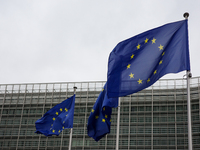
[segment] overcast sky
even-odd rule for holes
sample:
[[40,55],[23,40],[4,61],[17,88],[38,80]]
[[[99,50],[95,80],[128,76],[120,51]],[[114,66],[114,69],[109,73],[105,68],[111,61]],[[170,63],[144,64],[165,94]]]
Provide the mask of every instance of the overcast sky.
[[[191,65],[191,71],[194,77],[200,76],[200,49],[199,45],[200,41],[200,1],[176,0],[110,0],[103,0],[99,1],[89,0],[28,0],[0,0],[0,61],[1,65],[0,76],[0,84],[25,83],[67,82],[98,81],[107,81],[107,68],[108,58],[111,51],[119,42],[150,29],[172,22],[183,20],[183,14],[187,11],[190,15],[188,20],[189,32],[189,41]],[[186,71],[180,73],[167,75],[162,78],[166,79],[177,78],[182,78]]]

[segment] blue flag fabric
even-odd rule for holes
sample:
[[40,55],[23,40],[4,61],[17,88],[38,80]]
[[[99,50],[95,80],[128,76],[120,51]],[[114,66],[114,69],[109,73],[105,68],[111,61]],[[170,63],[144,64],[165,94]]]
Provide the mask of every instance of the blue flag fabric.
[[148,87],[155,83],[157,80],[166,74],[171,73],[176,73],[180,72],[184,70],[190,70],[189,50],[188,41],[188,31],[187,20],[184,20],[176,22],[167,24],[162,26],[145,32],[128,39],[119,43],[113,50],[110,54],[108,63],[107,84],[107,93],[109,98],[114,97],[119,97],[135,93]]
[[98,141],[108,133],[110,133],[111,117],[112,112],[112,108],[117,107],[118,105],[118,98],[112,98],[108,99],[106,89],[106,85],[105,85],[103,90],[102,90],[93,107],[90,115],[88,119],[87,129],[88,131],[88,136],[92,137],[95,141]]
[[36,131],[35,133],[42,134],[43,134],[46,136],[59,135],[63,129],[68,128],[73,128],[74,109],[75,101],[75,93],[73,96],[65,100],[59,104],[58,104],[45,113],[42,118],[37,120],[35,123]]

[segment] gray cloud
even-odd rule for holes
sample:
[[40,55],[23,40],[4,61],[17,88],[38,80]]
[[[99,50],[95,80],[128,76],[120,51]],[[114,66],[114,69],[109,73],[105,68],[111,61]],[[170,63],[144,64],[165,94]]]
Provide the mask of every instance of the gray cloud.
[[[200,34],[199,28],[200,24],[199,16],[200,12],[199,8],[200,2],[196,1],[187,2],[179,0],[175,1],[171,0],[167,1],[152,0],[136,1],[125,0],[109,1],[103,0],[98,2],[89,0],[81,1],[51,1],[47,0],[25,1],[0,1],[0,51],[1,53],[0,58],[1,66],[0,83],[14,83],[37,82],[57,82],[64,81],[68,82],[91,81],[105,81],[107,72],[107,62],[109,54],[118,42],[150,29],[160,26],[167,23],[184,19],[182,14],[187,11],[190,13],[189,22],[189,33],[190,51],[191,65],[193,76],[200,76],[199,63],[200,65],[199,54],[200,54],[198,45]],[[174,75],[167,75],[163,78],[182,78],[185,72]]]

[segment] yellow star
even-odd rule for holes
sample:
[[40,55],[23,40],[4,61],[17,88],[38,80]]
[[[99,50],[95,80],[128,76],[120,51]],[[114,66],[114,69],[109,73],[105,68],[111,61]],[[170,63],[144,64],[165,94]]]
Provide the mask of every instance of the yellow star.
[[93,114],[94,110],[93,108],[91,112],[92,112]]
[[148,40],[146,37],[145,43],[148,43],[149,38]]
[[111,118],[110,121],[111,123]]
[[105,118],[108,118],[107,114],[106,116],[105,114]]
[[64,129],[64,125],[62,128]]
[[65,123],[65,121],[62,122]]
[[156,39],[154,38],[153,37],[152,44],[155,43]]
[[154,72],[154,76],[157,72],[157,71],[156,69]]
[[60,108],[60,111],[62,111],[62,108]]
[[100,116],[95,116],[95,119],[98,119],[99,117]]
[[140,79],[136,82],[138,82],[138,84],[142,84],[142,80]]
[[164,60],[160,60],[159,65],[163,63],[161,62]]
[[138,43],[137,48],[137,50],[140,49],[141,44],[140,46]]
[[105,111],[105,107],[103,107],[103,111]]
[[127,69],[130,68],[131,64],[128,64],[127,67]]
[[164,51],[162,54],[162,57],[165,53]]
[[66,118],[68,115],[67,113]]
[[65,108],[65,111],[68,112],[68,110],[69,109]]
[[55,130],[52,130],[53,133],[55,133]]
[[52,119],[55,121],[55,118]]
[[163,50],[164,45],[163,47],[161,44],[158,48],[161,50]]
[[134,55],[132,53],[131,58],[132,60],[134,56]]
[[60,129],[58,132],[60,133]]
[[134,78],[134,74],[131,73],[129,76],[131,77],[129,78]]
[[147,83],[150,82],[150,78],[148,78]]
[[102,122],[105,122],[105,119],[102,119]]
[[58,115],[58,112],[56,112],[56,115]]
[[53,126],[53,124],[50,125]]

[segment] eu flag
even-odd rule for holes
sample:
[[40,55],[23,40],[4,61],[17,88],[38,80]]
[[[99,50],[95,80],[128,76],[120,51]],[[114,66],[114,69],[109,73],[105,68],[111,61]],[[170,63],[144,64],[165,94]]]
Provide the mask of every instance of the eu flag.
[[108,133],[110,133],[111,118],[112,108],[113,107],[117,107],[118,105],[118,98],[108,98],[107,95],[106,89],[106,85],[105,85],[103,90],[102,90],[93,107],[90,115],[88,121],[87,128],[88,132],[88,136],[92,137],[95,141],[98,141]]
[[190,70],[189,50],[188,41],[188,33],[187,20],[183,20],[176,22],[167,24],[140,34],[119,43],[113,50],[110,54],[108,63],[107,84],[107,91],[108,97],[119,97],[135,93],[148,87],[155,83],[157,80],[166,74],[171,73],[176,73],[180,72],[184,70]]
[[37,120],[35,123],[36,131],[35,133],[42,134],[46,135],[44,136],[59,135],[62,130],[66,128],[73,128],[74,107],[75,103],[75,93],[73,96],[65,100],[59,104],[58,104],[45,113],[42,118]]

